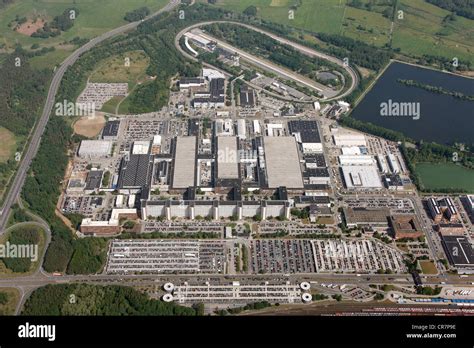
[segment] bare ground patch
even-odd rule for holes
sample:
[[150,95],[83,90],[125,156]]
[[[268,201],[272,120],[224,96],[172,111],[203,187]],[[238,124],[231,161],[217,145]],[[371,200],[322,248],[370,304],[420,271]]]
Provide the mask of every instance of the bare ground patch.
[[74,123],[74,133],[90,138],[96,137],[104,127],[106,120],[102,113],[96,112],[96,117],[82,117]]
[[19,33],[25,35],[30,36],[34,33],[39,29],[43,28],[46,22],[45,20],[41,18],[36,18],[38,19],[31,19],[17,27],[16,30]]

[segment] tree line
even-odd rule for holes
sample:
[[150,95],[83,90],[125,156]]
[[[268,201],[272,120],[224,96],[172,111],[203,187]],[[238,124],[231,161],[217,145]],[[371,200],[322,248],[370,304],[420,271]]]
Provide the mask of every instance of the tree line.
[[444,9],[452,12],[459,16],[474,20],[474,2],[471,0],[425,0],[434,5]]
[[130,287],[112,285],[106,286],[83,284],[60,284],[56,285],[49,285],[35,290],[25,304],[21,315],[34,316],[150,316],[194,316],[198,314],[195,308],[185,307],[172,303],[166,303],[159,300],[149,298],[149,296]]

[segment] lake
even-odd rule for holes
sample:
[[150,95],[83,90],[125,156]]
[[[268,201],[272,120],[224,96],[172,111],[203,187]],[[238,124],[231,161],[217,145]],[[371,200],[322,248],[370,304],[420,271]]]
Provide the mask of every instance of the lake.
[[[474,102],[470,101],[457,99],[451,96],[433,93],[417,87],[410,87],[398,82],[397,79],[413,80],[425,84],[440,87],[450,91],[460,92],[466,95],[474,95],[474,80],[450,74],[397,62],[393,62],[365,97],[353,111],[352,116],[357,119],[400,132],[415,140],[433,141],[442,144],[451,144],[455,142],[470,144],[474,143]],[[387,116],[382,116],[382,102],[390,105],[400,103],[416,103],[419,108],[419,120],[414,116],[393,116],[394,114]]]

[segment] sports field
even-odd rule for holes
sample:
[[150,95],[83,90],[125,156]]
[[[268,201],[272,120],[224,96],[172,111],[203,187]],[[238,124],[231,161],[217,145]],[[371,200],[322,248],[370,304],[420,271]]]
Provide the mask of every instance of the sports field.
[[12,157],[15,149],[16,142],[15,135],[8,130],[2,127],[0,127],[0,163],[5,163],[8,159]]
[[460,189],[469,191],[470,193],[474,193],[474,171],[455,164],[444,164],[420,163],[416,165],[416,171],[426,189],[430,189],[434,190],[441,189]]
[[[391,41],[391,20],[383,16],[383,12],[391,8],[388,3],[376,2],[371,11],[347,6],[348,0],[217,0],[217,6],[231,10],[241,12],[251,5],[257,6],[258,16],[268,20],[315,32],[322,32],[342,35],[356,39],[378,46],[383,46]],[[474,63],[474,37],[473,33],[474,21],[458,16],[452,21],[444,20],[450,12],[428,3],[423,0],[399,0],[398,10],[403,11],[403,18],[395,20],[393,35],[393,48],[400,48],[404,54],[420,56],[427,54],[443,56],[450,59],[454,57]],[[295,10],[295,19],[288,19],[288,12],[292,6],[300,2],[302,4]],[[362,4],[375,3],[369,0],[361,0]],[[208,0],[197,0],[203,2]]]

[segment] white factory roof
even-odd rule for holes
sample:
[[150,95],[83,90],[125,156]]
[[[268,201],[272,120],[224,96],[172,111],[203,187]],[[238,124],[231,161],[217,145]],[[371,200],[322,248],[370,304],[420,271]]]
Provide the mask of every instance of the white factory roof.
[[133,145],[132,154],[137,155],[149,154],[150,143],[149,141],[135,141]]
[[238,161],[239,163],[237,144],[237,137],[218,137],[217,169],[219,179],[239,179],[239,172]]
[[260,122],[257,120],[253,120],[253,125],[254,133],[257,134],[261,134],[261,129]]
[[289,188],[304,188],[296,140],[295,138],[290,136],[291,137],[264,137],[265,156],[266,162],[268,184],[270,188],[277,188],[281,186],[285,186]]
[[194,185],[196,168],[196,137],[178,137],[176,141],[176,151],[174,163],[173,188],[179,188],[183,189]]
[[341,165],[362,165],[366,164],[367,165],[371,165],[375,164],[375,160],[373,156],[367,155],[343,155],[339,156],[339,161]]
[[222,73],[218,71],[213,69],[203,68],[203,77],[209,80],[210,81],[214,79],[220,78],[225,79],[225,75]]
[[186,34],[185,32],[185,37],[187,37],[190,39],[200,43],[203,45],[207,45],[212,41],[210,41],[199,35],[197,35],[191,32],[187,32]]
[[349,165],[347,166],[343,166],[341,167],[343,174],[345,183],[347,188],[382,188],[382,184],[375,165]]
[[155,135],[153,138],[153,145],[161,145],[162,139],[161,135]]
[[363,134],[351,132],[342,132],[338,131],[337,133],[333,135],[334,142],[336,146],[367,146],[365,137]]
[[82,140],[78,153],[82,157],[88,156],[99,157],[103,157],[107,156],[111,153],[112,145],[112,141],[98,140]]
[[246,139],[246,121],[243,119],[238,119],[237,122],[237,133],[240,139]]
[[361,152],[360,147],[356,146],[350,146],[348,147],[343,147],[341,148],[343,156],[344,155],[361,155]]

